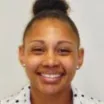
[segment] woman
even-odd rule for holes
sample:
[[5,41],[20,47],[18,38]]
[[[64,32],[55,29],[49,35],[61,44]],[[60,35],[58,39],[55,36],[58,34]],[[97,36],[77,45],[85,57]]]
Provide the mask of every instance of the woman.
[[82,63],[83,63],[84,49],[80,48],[80,40],[78,31],[74,23],[71,19],[67,14],[68,6],[65,1],[61,0],[37,0],[34,5],[33,7],[33,11],[34,15],[32,19],[27,26],[24,33],[23,39],[23,43],[19,48],[19,58],[21,63],[25,69],[28,77],[30,81],[30,84],[26,86],[16,95],[6,99],[2,100],[0,104],[17,104],[15,103],[22,104],[104,104],[103,102],[95,100],[95,99],[87,97],[83,94],[77,89],[70,85],[75,75],[77,70],[81,67]]

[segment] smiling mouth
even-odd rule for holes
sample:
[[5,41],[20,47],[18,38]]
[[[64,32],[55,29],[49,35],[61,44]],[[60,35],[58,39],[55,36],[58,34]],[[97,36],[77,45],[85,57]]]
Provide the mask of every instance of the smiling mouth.
[[62,74],[41,74],[41,76],[48,78],[57,78],[62,76]]
[[60,81],[63,77],[64,75],[65,77],[65,73],[37,73],[40,79],[46,83],[52,83],[50,84],[55,83],[56,83]]

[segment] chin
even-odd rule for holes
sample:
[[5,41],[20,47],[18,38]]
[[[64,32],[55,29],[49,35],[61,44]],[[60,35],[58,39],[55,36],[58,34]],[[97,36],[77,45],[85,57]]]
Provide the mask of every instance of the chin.
[[47,95],[55,95],[65,92],[66,90],[69,91],[69,84],[62,83],[58,84],[60,83],[56,84],[42,84],[42,85],[37,87],[40,92]]
[[59,93],[60,91],[61,93],[61,89],[59,87],[51,85],[49,85],[39,90],[44,94],[49,95],[54,95]]

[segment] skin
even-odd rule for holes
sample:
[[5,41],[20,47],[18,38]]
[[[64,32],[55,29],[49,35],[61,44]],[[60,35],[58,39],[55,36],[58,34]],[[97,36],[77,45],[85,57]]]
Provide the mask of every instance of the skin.
[[[77,69],[77,65],[80,68],[83,62],[84,51],[83,49],[78,47],[78,40],[76,35],[72,29],[70,25],[65,22],[61,21],[62,20],[47,18],[49,19],[44,19],[35,21],[32,26],[28,31],[26,35],[27,35],[25,39],[24,44],[19,47],[19,58],[22,65],[25,64],[26,66],[25,65],[26,72],[31,84],[31,100],[32,104],[72,104],[72,98],[71,83],[75,75]],[[57,80],[53,81],[54,82],[45,80],[39,75],[37,74],[42,73],[48,74],[51,73],[60,74],[64,74],[62,77]]]

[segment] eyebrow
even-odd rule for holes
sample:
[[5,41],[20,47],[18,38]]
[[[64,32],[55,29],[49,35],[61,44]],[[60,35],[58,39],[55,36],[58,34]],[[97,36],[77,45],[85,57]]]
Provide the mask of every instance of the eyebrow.
[[66,43],[71,44],[73,44],[73,42],[64,40],[60,41],[59,40],[58,44]]
[[33,40],[28,43],[32,43],[36,42],[44,44],[44,41],[42,40]]
[[[65,43],[69,44],[73,44],[73,42],[71,41],[64,40],[60,40],[60,42],[59,40],[57,44],[59,45]],[[44,44],[46,43],[42,40],[33,40],[28,43],[31,43],[37,42],[40,43]]]

